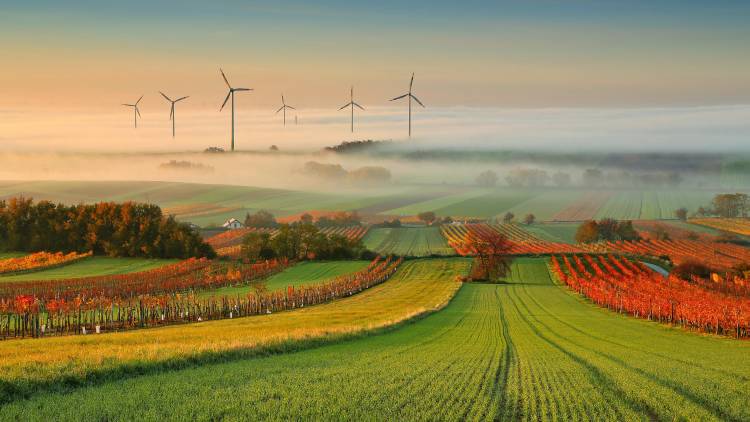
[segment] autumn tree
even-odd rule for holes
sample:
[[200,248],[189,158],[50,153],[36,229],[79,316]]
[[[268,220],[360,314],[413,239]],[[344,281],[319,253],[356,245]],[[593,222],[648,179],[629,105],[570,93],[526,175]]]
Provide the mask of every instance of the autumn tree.
[[497,280],[505,275],[510,268],[510,262],[509,257],[512,244],[505,235],[493,230],[483,231],[470,230],[464,240],[464,248],[474,251],[476,257],[475,262],[475,267],[472,274],[473,278],[492,281]]
[[254,228],[276,228],[278,224],[274,216],[269,212],[265,210],[260,210],[253,214],[247,214],[244,223],[245,227]]
[[688,212],[687,208],[683,207],[682,207],[675,210],[675,217],[682,221],[686,221],[688,217]]
[[530,213],[524,217],[524,222],[526,225],[530,225],[534,223],[536,218],[534,214]]
[[428,212],[423,212],[419,213],[417,217],[418,217],[419,220],[424,222],[428,225],[432,224],[436,219],[436,216],[434,212],[430,211]]
[[509,211],[507,212],[506,212],[503,218],[503,222],[507,224],[512,222],[515,217],[514,213],[513,213]]

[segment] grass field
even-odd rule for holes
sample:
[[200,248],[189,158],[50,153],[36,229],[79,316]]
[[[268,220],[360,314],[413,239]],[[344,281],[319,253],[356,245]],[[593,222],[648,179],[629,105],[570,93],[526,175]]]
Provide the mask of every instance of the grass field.
[[400,228],[378,228],[370,229],[363,240],[366,247],[381,254],[393,254],[401,256],[415,256],[419,257],[433,255],[452,255],[456,253],[453,250],[447,243],[445,239],[440,232],[439,227],[404,227]]
[[[366,268],[370,261],[335,261],[333,262],[302,262],[268,278],[265,282],[266,289],[270,291],[284,289],[290,286],[298,287],[308,285],[320,283],[338,276],[359,271]],[[226,296],[243,295],[253,290],[253,286],[236,286],[201,292],[198,297],[216,296]]]
[[524,225],[523,229],[529,232],[540,239],[552,242],[557,242],[575,244],[575,235],[580,223],[539,223],[531,225]]
[[[551,282],[543,259],[517,259],[505,285],[465,285],[447,308],[422,320],[388,333],[287,354],[251,359],[239,358],[195,367],[163,370],[143,375],[114,376],[95,384],[62,392],[32,394],[29,399],[13,402],[0,409],[1,419],[109,420],[156,419],[252,419],[443,420],[511,419],[520,420],[747,420],[750,416],[747,400],[750,374],[750,343],[699,335],[615,314],[591,305]],[[434,264],[421,261],[406,270],[421,271]]]
[[108,334],[0,342],[0,404],[20,395],[35,394],[45,390],[63,390],[78,383],[110,380],[136,373],[156,372],[170,368],[257,355],[269,350],[282,351],[301,347],[392,325],[444,306],[460,286],[454,276],[468,272],[470,260],[461,258],[417,260],[404,263],[389,281],[348,298],[321,305],[263,316],[230,319],[192,324]]
[[0,283],[14,281],[41,280],[63,279],[105,275],[120,274],[143,271],[178,262],[178,260],[158,259],[126,258],[115,258],[94,256],[68,265],[50,269],[20,274],[16,275],[0,276]]

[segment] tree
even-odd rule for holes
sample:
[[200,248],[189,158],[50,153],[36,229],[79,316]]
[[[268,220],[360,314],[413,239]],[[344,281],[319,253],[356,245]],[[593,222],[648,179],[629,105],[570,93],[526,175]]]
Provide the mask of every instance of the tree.
[[576,232],[575,237],[576,242],[581,243],[592,243],[598,241],[599,237],[599,233],[598,224],[593,220],[587,220],[581,224],[578,228]]
[[687,208],[683,207],[682,207],[675,210],[675,217],[682,221],[686,221],[688,217],[688,212]]
[[304,224],[312,224],[313,222],[313,216],[308,213],[305,213],[300,216],[300,222]]
[[475,268],[472,275],[477,279],[482,279],[491,281],[496,280],[505,275],[510,267],[509,254],[512,244],[508,240],[506,236],[496,231],[480,231],[470,230],[464,240],[464,247],[475,252],[476,255]]
[[684,280],[690,280],[691,276],[695,276],[703,278],[708,278],[714,270],[707,266],[702,263],[695,261],[688,261],[675,266],[671,269],[671,274],[676,276]]
[[492,187],[496,186],[498,180],[498,176],[495,172],[490,170],[486,170],[479,174],[476,178],[476,182],[478,186],[485,187]]
[[535,221],[535,215],[531,213],[528,213],[524,218],[524,222],[526,225],[530,225],[534,223]]
[[253,231],[247,234],[243,239],[241,247],[241,257],[246,260],[252,262],[271,259],[276,257],[276,254],[274,250],[271,246],[271,238],[269,233]]
[[274,228],[278,227],[278,223],[273,215],[269,212],[265,210],[260,210],[253,214],[247,214],[244,223],[246,227],[253,228]]
[[721,217],[729,218],[742,217],[747,217],[748,213],[748,205],[750,198],[747,194],[739,193],[733,194],[717,194],[712,201],[712,205],[715,213]]
[[419,220],[424,222],[428,225],[432,224],[436,219],[436,216],[434,212],[429,211],[427,212],[422,212],[418,214],[418,218]]
[[514,213],[507,211],[503,218],[503,222],[507,224],[512,222],[515,217]]
[[671,240],[669,233],[665,225],[659,223],[654,226],[654,237],[656,240],[660,240],[665,241]]

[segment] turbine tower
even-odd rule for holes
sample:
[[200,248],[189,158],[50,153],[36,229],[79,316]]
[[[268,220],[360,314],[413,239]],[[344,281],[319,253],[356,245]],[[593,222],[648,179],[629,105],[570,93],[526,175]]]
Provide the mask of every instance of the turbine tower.
[[134,111],[134,127],[137,128],[137,120],[139,116],[140,118],[140,113],[138,107],[139,102],[140,102],[143,97],[143,95],[133,104],[127,104],[123,103],[122,105],[124,106],[133,107]]
[[[282,101],[282,105],[276,112],[277,115],[280,111],[283,111],[283,121],[284,127],[286,124],[286,109],[297,110],[293,107],[285,104],[285,101],[283,93],[281,96]],[[296,115],[295,117],[295,123],[296,121]]]
[[350,94],[350,102],[346,104],[339,109],[339,111],[344,109],[348,107],[351,107],[351,131],[353,134],[354,112],[354,108],[355,106],[364,111],[364,108],[354,101],[353,96],[353,87],[351,87]]
[[231,96],[232,102],[232,108],[231,112],[232,116],[231,121],[231,151],[234,151],[235,139],[235,135],[234,124],[235,120],[234,93],[237,91],[252,91],[252,89],[246,88],[233,88],[228,81],[222,69],[220,69],[221,74],[225,82],[229,89],[228,93],[220,109],[221,112]]
[[408,96],[408,103],[409,125],[409,139],[411,136],[411,132],[412,110],[412,99],[416,101],[420,105],[424,108],[425,107],[422,103],[417,97],[412,94],[412,89],[414,78],[414,73],[413,73],[410,80],[409,89],[408,93],[402,95],[394,98],[389,101],[393,101],[401,99]]
[[186,96],[173,100],[163,93],[164,92],[159,91],[159,92],[165,99],[171,103],[170,119],[172,122],[172,127],[173,139],[175,136],[175,103],[176,103],[185,99],[189,98],[189,96]]

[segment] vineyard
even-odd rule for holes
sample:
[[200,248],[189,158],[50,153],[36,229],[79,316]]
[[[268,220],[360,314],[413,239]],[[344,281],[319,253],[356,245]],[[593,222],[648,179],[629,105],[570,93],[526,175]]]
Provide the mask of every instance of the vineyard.
[[[466,284],[444,310],[377,336],[361,337],[313,348],[249,359],[249,354],[179,365],[176,356],[189,356],[210,346],[219,350],[251,337],[267,338],[283,327],[338,330],[343,324],[361,326],[409,314],[405,307],[416,301],[411,310],[444,302],[432,293],[439,288],[443,296],[457,286],[449,281],[464,269],[466,261],[413,261],[404,265],[391,281],[354,297],[305,310],[271,315],[249,325],[253,318],[203,323],[188,331],[179,326],[120,335],[110,344],[83,347],[81,337],[48,339],[46,344],[25,340],[25,353],[8,353],[9,342],[0,343],[0,375],[12,393],[25,395],[0,407],[1,419],[136,419],[145,413],[155,418],[242,419],[252,414],[255,419],[336,420],[548,420],[748,420],[750,413],[747,405],[748,343],[698,336],[609,312],[590,306],[551,282],[545,259],[517,258],[506,285]],[[104,379],[58,391],[45,389],[46,382],[24,389],[18,377],[50,380],[60,376],[54,370],[70,359],[74,374],[90,374],[94,367],[82,365],[103,358]],[[115,365],[133,364],[136,354],[158,362],[171,359],[170,364],[135,375],[118,371]],[[145,348],[159,340],[160,350]]]
[[679,325],[702,332],[743,337],[750,337],[750,283],[743,279],[709,281],[697,279],[688,282],[673,276],[665,277],[650,270],[639,263],[615,256],[575,255],[571,258],[567,256],[558,257],[553,256],[551,260],[552,272],[573,290],[602,306],[614,311],[628,314],[634,317]]
[[9,286],[0,293],[0,298],[13,291],[12,299],[0,299],[0,337],[36,337],[58,334],[84,334],[93,332],[114,331],[185,322],[198,322],[210,320],[264,314],[310,306],[357,293],[387,280],[403,261],[389,257],[382,260],[378,257],[366,268],[358,272],[339,276],[322,284],[300,286],[263,293],[257,292],[235,297],[225,296],[200,299],[193,294],[193,290],[244,283],[266,277],[286,265],[275,261],[227,268],[226,273],[217,272],[207,261],[192,259],[147,275],[141,274],[114,281],[106,279],[78,280],[64,284],[57,282],[53,285],[24,285],[24,290],[32,294],[23,294]]
[[669,257],[673,264],[678,264],[693,261],[705,263],[718,270],[727,270],[738,264],[750,262],[750,249],[737,245],[727,243],[695,241],[691,240],[642,240],[640,241],[610,241],[602,243],[581,246],[592,252],[610,252],[657,257]]
[[715,229],[747,236],[750,236],[750,219],[744,218],[697,218],[688,220],[690,223]]
[[44,252],[38,252],[32,254],[19,257],[8,258],[0,260],[0,275],[5,275],[15,273],[20,273],[36,271],[57,267],[70,264],[92,256],[91,252],[81,254],[74,252],[64,254],[61,252],[54,253]]
[[459,254],[463,256],[470,255],[475,252],[465,245],[466,236],[471,232],[498,232],[506,236],[512,245],[510,253],[516,255],[535,254],[566,253],[579,252],[582,250],[576,246],[561,242],[551,242],[539,239],[520,227],[519,225],[513,223],[505,224],[496,224],[475,223],[471,224],[460,224],[445,225],[441,227],[442,232],[451,247]]

